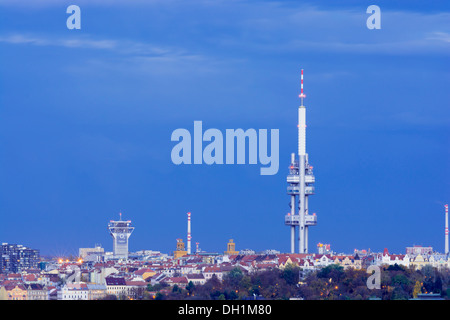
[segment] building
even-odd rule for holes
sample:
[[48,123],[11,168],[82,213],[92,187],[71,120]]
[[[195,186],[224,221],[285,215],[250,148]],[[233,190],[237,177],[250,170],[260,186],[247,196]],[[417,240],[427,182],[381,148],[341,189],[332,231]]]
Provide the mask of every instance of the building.
[[235,242],[234,244],[233,239],[230,239],[228,243],[227,244],[227,251],[224,252],[224,254],[229,255],[238,255],[239,253],[239,252],[235,250]]
[[37,268],[40,258],[39,250],[31,249],[21,245],[2,243],[0,250],[0,273],[19,273],[26,269],[33,268]]
[[189,284],[189,282],[191,282],[195,285],[202,285],[206,283],[206,279],[203,274],[197,274],[191,273],[193,274],[188,274],[187,273],[186,278]]
[[129,238],[134,229],[131,224],[131,220],[122,221],[122,215],[120,212],[120,217],[119,221],[111,220],[108,225],[108,229],[113,239],[113,257],[116,259],[128,259],[128,254]]
[[128,290],[126,282],[124,278],[122,277],[106,277],[105,280],[106,286],[106,290],[108,295],[116,295],[114,296],[119,297],[122,295],[126,295]]
[[179,287],[183,288],[187,286],[188,285],[188,281],[186,277],[184,276],[180,277],[167,277],[162,280],[161,283],[164,283],[170,286],[174,286],[176,285]]
[[150,277],[154,276],[156,273],[157,272],[149,268],[142,268],[137,270],[134,273],[134,275],[139,276],[144,280],[145,280]]
[[106,297],[107,293],[107,289],[106,285],[98,284],[92,284],[88,283],[87,285],[89,294],[88,296],[88,300],[100,300]]
[[429,255],[433,253],[433,248],[431,247],[424,247],[420,245],[415,245],[412,247],[407,247],[406,250],[406,254],[410,256],[423,255]]
[[27,289],[24,284],[20,283],[9,283],[0,287],[0,300],[28,300],[28,293]]
[[206,280],[206,281],[210,279],[214,276],[215,276],[221,281],[222,281],[224,273],[221,267],[217,266],[208,266],[203,269],[202,273],[204,276]]
[[126,293],[129,298],[135,299],[139,299],[143,297],[146,291],[148,283],[144,281],[126,281],[127,289],[126,288]]
[[46,287],[41,284],[34,283],[26,285],[27,290],[27,294],[28,300],[48,300],[48,291],[47,287]]
[[103,256],[104,252],[104,248],[103,248],[99,245],[96,244],[94,248],[79,248],[79,257],[84,260],[86,261],[88,260],[93,261],[97,261],[101,260],[98,258]]
[[174,259],[177,259],[186,255],[187,255],[187,251],[185,250],[185,246],[183,241],[181,240],[183,239],[177,239],[177,243],[176,250],[174,252]]
[[86,283],[81,282],[79,283],[67,283],[57,290],[57,299],[60,300],[89,300],[89,291],[88,287]]
[[106,277],[108,277],[113,274],[118,274],[119,270],[113,267],[101,266],[100,267],[96,267],[92,270],[89,273],[89,281],[92,283],[100,284],[104,284],[105,282]]
[[318,254],[329,254],[333,253],[331,251],[330,244],[325,244],[319,243],[318,242],[317,247]]

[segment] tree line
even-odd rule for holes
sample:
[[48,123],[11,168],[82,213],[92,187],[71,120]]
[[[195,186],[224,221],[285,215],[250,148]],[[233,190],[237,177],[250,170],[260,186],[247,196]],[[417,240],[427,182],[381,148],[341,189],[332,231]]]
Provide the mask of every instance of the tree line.
[[203,285],[194,285],[191,281],[187,286],[181,287],[176,285],[170,288],[160,284],[147,286],[148,291],[157,292],[154,296],[144,295],[150,299],[185,300],[193,299],[206,300],[237,300],[264,299],[283,300],[292,298],[310,300],[364,300],[371,299],[394,300],[405,300],[417,298],[420,293],[436,293],[446,299],[450,299],[450,270],[446,269],[441,270],[428,266],[418,270],[397,265],[381,267],[381,289],[368,289],[367,280],[370,275],[364,269],[358,270],[352,268],[346,269],[336,264],[325,267],[319,270],[309,272],[291,264],[282,269],[275,268],[270,270],[248,273],[237,267],[225,275],[221,282],[215,275]]

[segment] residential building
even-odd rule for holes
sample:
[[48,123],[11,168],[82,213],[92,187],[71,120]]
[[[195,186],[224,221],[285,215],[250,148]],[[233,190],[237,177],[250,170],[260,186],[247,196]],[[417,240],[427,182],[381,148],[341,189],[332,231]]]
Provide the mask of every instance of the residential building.
[[18,283],[12,282],[2,285],[0,288],[0,300],[27,300],[28,298],[28,293],[27,289],[23,283]]
[[87,286],[86,283],[78,282],[80,283],[67,283],[58,289],[57,294],[57,299],[60,300],[88,300],[89,298],[89,291]]
[[128,294],[127,293],[127,285],[125,279],[122,277],[116,277],[110,276],[105,278],[105,282],[107,290],[107,294],[110,295],[114,295],[117,297]]
[[100,300],[106,297],[107,293],[107,289],[106,285],[102,284],[89,284],[88,282],[87,286],[88,290],[88,300]]
[[18,273],[29,268],[37,268],[40,259],[39,250],[31,249],[21,245],[3,243],[0,247],[0,273]]
[[25,285],[27,289],[27,299],[30,300],[48,300],[48,288],[40,284],[34,283],[30,283],[32,284]]

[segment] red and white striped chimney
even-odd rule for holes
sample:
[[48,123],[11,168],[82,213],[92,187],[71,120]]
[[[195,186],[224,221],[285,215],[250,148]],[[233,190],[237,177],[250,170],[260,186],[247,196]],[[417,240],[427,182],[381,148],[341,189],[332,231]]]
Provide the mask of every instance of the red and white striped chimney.
[[187,238],[187,254],[191,255],[191,213],[189,212],[187,213],[188,217],[188,221]]
[[449,254],[449,237],[448,220],[448,204],[446,204],[445,207],[445,254]]

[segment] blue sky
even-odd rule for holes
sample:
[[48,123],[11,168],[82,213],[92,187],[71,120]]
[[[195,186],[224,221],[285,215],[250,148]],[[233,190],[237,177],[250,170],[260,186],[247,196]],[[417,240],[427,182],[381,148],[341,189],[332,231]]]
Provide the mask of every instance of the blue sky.
[[[352,252],[354,248],[403,252],[405,247],[415,244],[429,245],[443,251],[444,204],[450,201],[449,175],[450,116],[449,103],[450,7],[446,1],[376,1],[208,1],[204,0],[126,1],[24,1],[0,0],[0,210],[2,214],[0,241],[27,245],[41,250],[43,254],[76,254],[79,248],[100,243],[109,251],[113,244],[105,226],[122,211],[124,218],[131,219],[136,228],[130,242],[130,250],[150,249],[173,252],[177,238],[186,239],[186,212],[192,211],[192,238],[204,251],[225,251],[227,239],[234,238],[238,249],[289,251],[289,229],[282,221],[289,208],[285,180],[291,152],[297,151],[296,121],[301,68],[305,69],[305,86],[307,113],[307,151],[316,176],[316,195],[311,197],[310,210],[318,215],[318,225],[310,229],[310,252],[318,242],[329,243],[336,252]],[[204,128],[280,129],[280,170],[274,176],[260,176],[260,165],[174,165],[170,160],[172,131],[180,127],[193,131],[193,121],[202,120]],[[73,3],[81,6],[81,30],[66,29],[66,7]],[[373,3],[381,7],[381,30],[368,30],[366,8]]]

